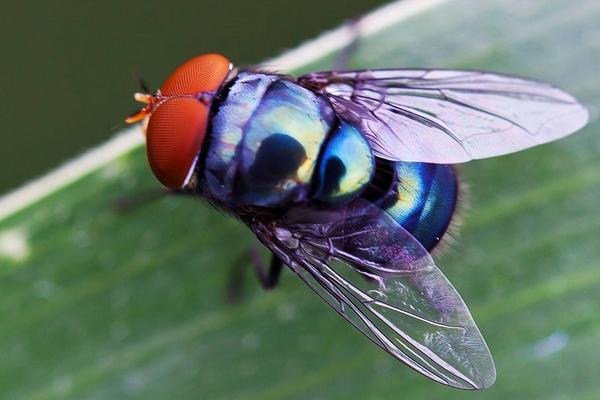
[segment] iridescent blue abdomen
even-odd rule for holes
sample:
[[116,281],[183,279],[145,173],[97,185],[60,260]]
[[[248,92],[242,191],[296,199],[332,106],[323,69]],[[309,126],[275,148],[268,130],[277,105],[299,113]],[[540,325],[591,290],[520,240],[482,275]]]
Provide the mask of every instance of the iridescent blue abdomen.
[[456,209],[458,198],[458,183],[454,168],[450,165],[402,162],[390,162],[388,171],[393,177],[386,195],[378,201],[378,205],[382,208],[416,238],[427,250],[431,250],[437,245],[448,229]]

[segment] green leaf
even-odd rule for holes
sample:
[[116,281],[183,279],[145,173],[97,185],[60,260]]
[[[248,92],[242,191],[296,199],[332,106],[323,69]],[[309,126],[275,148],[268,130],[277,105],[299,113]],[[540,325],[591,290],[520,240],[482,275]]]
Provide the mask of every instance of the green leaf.
[[[393,360],[352,329],[288,272],[277,290],[264,293],[252,279],[248,279],[246,301],[238,306],[225,303],[224,288],[230,266],[241,261],[246,249],[257,243],[245,228],[196,199],[166,197],[128,213],[118,213],[110,206],[116,197],[134,196],[158,186],[147,167],[143,150],[136,149],[0,222],[0,391],[5,399],[120,399],[125,398],[162,399],[401,398],[498,398],[591,399],[600,397],[600,322],[598,318],[600,281],[600,144],[597,115],[600,98],[600,3],[594,0],[572,2],[564,0],[530,1],[504,0],[477,2],[463,0],[445,2],[361,40],[351,62],[353,67],[425,66],[488,69],[548,80],[574,94],[592,110],[592,124],[569,139],[510,156],[473,162],[460,167],[460,173],[469,190],[470,211],[465,212],[462,233],[438,261],[470,307],[494,355],[498,374],[496,385],[484,392],[468,393],[436,385]],[[301,70],[330,68],[331,56]]]

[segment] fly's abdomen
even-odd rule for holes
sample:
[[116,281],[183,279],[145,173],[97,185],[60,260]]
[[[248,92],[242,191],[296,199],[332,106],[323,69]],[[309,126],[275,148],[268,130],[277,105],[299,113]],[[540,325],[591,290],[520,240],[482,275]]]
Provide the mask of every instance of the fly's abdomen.
[[406,162],[390,162],[378,159],[377,172],[366,195],[368,199],[376,203],[416,238],[427,250],[431,250],[437,245],[448,229],[456,208],[458,196],[458,183],[454,168],[450,165]]
[[388,213],[394,217],[401,225],[415,236],[427,250],[431,250],[441,239],[446,232],[449,226],[456,207],[458,195],[458,186],[454,168],[448,165],[421,163],[409,163],[397,162],[396,167],[398,179],[397,202],[387,209]]
[[312,198],[321,204],[334,205],[342,204],[356,196],[369,184],[374,170],[374,158],[371,152],[370,147],[366,139],[356,127],[343,121],[339,121],[323,149],[314,177],[313,185],[315,189]]

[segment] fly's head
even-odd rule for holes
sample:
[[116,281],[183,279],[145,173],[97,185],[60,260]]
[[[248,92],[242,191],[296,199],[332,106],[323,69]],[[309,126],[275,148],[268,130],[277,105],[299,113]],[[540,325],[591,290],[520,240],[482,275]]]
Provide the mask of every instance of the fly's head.
[[135,93],[135,99],[145,105],[141,110],[126,119],[127,123],[146,121],[146,145],[148,161],[155,176],[165,187],[174,190],[184,188],[190,181],[202,146],[205,138],[209,120],[209,113],[213,96],[225,81],[233,68],[231,61],[219,54],[204,54],[191,59],[181,65],[168,77],[160,88],[154,95],[146,93]]

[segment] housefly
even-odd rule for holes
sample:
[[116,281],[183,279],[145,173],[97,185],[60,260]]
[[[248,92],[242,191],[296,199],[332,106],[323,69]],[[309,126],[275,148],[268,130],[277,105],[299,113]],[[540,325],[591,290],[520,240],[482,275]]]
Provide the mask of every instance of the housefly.
[[434,381],[457,388],[481,390],[495,381],[495,367],[488,348],[461,297],[435,264],[430,254],[450,227],[459,195],[459,183],[452,164],[511,153],[562,138],[582,128],[589,118],[586,109],[572,96],[548,83],[484,71],[430,69],[393,69],[315,72],[297,78],[255,69],[237,69],[221,54],[203,54],[184,63],[171,74],[156,93],[137,93],[134,98],[146,104],[142,110],[126,119],[128,123],[146,120],[147,157],[154,175],[167,189],[203,198],[244,222],[273,255],[269,271],[257,267],[263,286],[274,286],[284,264],[344,318],[387,353]]

